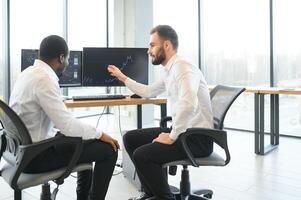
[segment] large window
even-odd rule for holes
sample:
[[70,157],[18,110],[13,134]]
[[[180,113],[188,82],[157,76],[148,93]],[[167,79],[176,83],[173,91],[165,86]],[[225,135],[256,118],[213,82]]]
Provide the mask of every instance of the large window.
[[12,78],[12,87],[17,77],[21,71],[21,49],[38,49],[40,44],[41,40],[49,35],[53,35],[54,34],[58,35],[63,36],[63,1],[59,0],[42,0],[44,1],[30,0],[23,1],[15,0],[11,0],[10,10],[11,16],[11,42],[10,40],[11,48],[11,58],[10,58]]
[[[82,52],[83,47],[106,47],[106,32],[107,34],[106,25],[106,0],[88,0],[82,1],[76,0],[78,1],[68,1],[68,28],[68,43],[70,50],[81,50]],[[68,88],[68,95],[73,96],[77,95],[92,94],[98,94],[106,92],[106,88],[102,87],[78,87],[74,88]],[[78,116],[82,115],[91,114],[96,114],[100,111],[96,109],[76,109],[74,114]]]
[[[300,23],[301,15],[300,11],[301,7],[301,1],[297,0],[274,0],[274,49],[275,79],[276,86],[288,88],[301,87],[301,37],[301,28],[298,24]],[[301,97],[294,95],[280,96],[280,133],[301,136]]]
[[4,14],[4,8],[3,1],[1,1],[0,4],[0,17],[1,15],[0,22],[0,49],[3,49],[0,52],[0,99],[3,99],[4,91],[4,58],[4,45],[3,41],[4,37],[4,29],[5,31],[3,20],[5,19]]
[[[269,0],[226,0],[201,0],[201,28],[202,60],[202,69],[209,84],[217,84],[251,86],[269,86],[270,81],[269,44]],[[253,130],[254,128],[252,122],[254,118],[253,98],[253,94],[245,94],[238,98],[227,117],[226,126],[231,127]]]
[[[106,47],[106,0],[88,0],[86,1],[69,1],[68,6],[68,45],[71,50],[81,50],[85,47]],[[85,94],[97,94],[105,92],[105,88],[94,87],[86,88],[69,88],[69,95]]]
[[82,50],[83,47],[105,47],[106,45],[106,0],[87,0],[83,1],[76,0],[78,1],[68,1],[68,42],[70,49],[75,50]]

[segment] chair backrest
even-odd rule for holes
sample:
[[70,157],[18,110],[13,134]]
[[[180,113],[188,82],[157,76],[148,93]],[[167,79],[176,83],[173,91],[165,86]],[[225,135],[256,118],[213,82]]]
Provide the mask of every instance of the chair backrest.
[[221,85],[217,85],[216,87],[212,89],[210,93],[212,108],[214,120],[214,128],[222,130],[223,129],[223,125],[224,119],[228,110],[237,97],[245,90],[245,88],[235,87],[225,86]]
[[3,152],[3,156],[10,164],[14,164],[16,160],[18,149],[20,145],[32,144],[32,140],[30,135],[26,127],[23,122],[17,114],[5,103],[1,100],[0,101],[0,121],[3,129],[1,130],[2,134],[1,137],[6,140],[5,141],[6,147],[5,146],[5,151]]

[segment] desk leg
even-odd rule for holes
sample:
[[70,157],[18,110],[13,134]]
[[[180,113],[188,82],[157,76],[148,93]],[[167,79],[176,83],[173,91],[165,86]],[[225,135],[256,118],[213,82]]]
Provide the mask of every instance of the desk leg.
[[140,129],[142,128],[142,105],[137,105],[137,128]]
[[279,144],[279,94],[274,94],[272,95],[271,96],[271,137],[270,144],[275,146]]
[[255,94],[255,148],[255,153],[260,155],[264,155],[277,147],[279,143],[279,95],[277,94],[270,94],[271,103],[270,112],[270,141],[270,145],[265,146],[264,139],[265,132],[264,129],[264,108],[265,110],[264,101],[264,95],[266,94]]
[[[161,113],[161,118],[162,120],[165,116],[166,118],[167,113],[166,104],[162,104],[160,105]],[[164,122],[163,127],[167,127],[167,123],[165,123]]]
[[276,148],[277,148],[279,141],[279,94],[270,94],[270,100],[271,98],[270,107],[270,126],[271,124],[270,131],[270,144],[264,147],[265,148],[261,150],[260,154],[263,155],[271,151]]
[[260,94],[256,93],[254,95],[254,114],[255,120],[254,118],[255,124],[254,131],[255,133],[254,132],[255,141],[254,139],[255,150],[255,154],[259,154],[259,95]]
[[279,94],[276,94],[275,97],[275,141],[274,145],[279,145]]
[[259,125],[259,153],[260,155],[264,155],[264,108],[265,110],[264,105],[264,94],[259,94],[259,102],[260,100],[259,107],[259,111],[260,115],[259,120],[260,120]]
[[255,128],[254,132],[255,142],[254,140],[255,148],[255,153],[258,154],[263,155],[264,153],[264,94],[261,94],[255,93],[254,111],[255,115]]
[[271,114],[270,119],[270,144],[274,144],[275,140],[275,119],[274,121],[275,117],[275,95],[271,94],[270,97],[270,116]]

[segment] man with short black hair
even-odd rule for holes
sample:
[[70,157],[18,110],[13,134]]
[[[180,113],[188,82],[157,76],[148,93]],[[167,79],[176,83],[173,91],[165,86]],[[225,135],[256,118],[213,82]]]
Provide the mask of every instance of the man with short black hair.
[[[151,30],[150,41],[148,52],[154,65],[162,65],[165,70],[164,76],[149,86],[135,82],[124,74],[115,66],[109,65],[108,69],[111,74],[124,82],[129,89],[140,96],[147,98],[155,97],[163,92],[167,92],[168,102],[170,104],[172,119],[172,129],[166,128],[152,128],[129,131],[123,136],[124,145],[135,166],[144,191],[140,197],[131,198],[130,200],[149,200],[153,199],[162,200],[174,200],[174,196],[171,192],[169,187],[164,169],[162,169],[162,164],[187,158],[178,139],[188,128],[198,127],[209,128],[213,128],[213,119],[209,91],[205,80],[201,71],[196,67],[177,55],[178,43],[178,38],[177,34],[173,28],[167,25],[159,25]],[[213,141],[207,137],[189,138],[188,144],[193,154],[199,157],[209,156],[213,150]]]
[[[78,172],[77,191],[77,200],[101,200],[105,199],[109,183],[111,179],[117,158],[118,142],[105,133],[98,129],[82,122],[72,116],[64,105],[59,86],[58,79],[68,65],[69,52],[68,47],[64,39],[59,36],[52,35],[43,39],[40,45],[39,54],[39,59],[35,60],[34,65],[29,67],[22,72],[15,83],[10,99],[10,105],[15,112],[20,116],[28,129],[33,142],[38,142],[47,138],[53,137],[58,134],[54,126],[63,134],[67,136],[82,137],[84,140],[84,145],[79,159],[79,163],[95,163],[93,171],[86,171]],[[27,172],[36,173],[56,169],[60,167],[66,166],[72,152],[72,147],[59,145],[54,148],[49,149],[32,162],[26,169]]]

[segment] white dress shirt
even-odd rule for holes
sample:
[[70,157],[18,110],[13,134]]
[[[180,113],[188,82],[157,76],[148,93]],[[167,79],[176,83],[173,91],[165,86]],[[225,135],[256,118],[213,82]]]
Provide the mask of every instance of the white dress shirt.
[[194,127],[213,128],[213,118],[210,97],[208,87],[203,75],[199,69],[176,55],[174,55],[168,62],[166,66],[164,66],[165,72],[164,76],[159,80],[150,85],[141,84],[129,78],[126,79],[125,84],[131,91],[143,97],[148,98],[156,97],[158,95],[166,91],[167,93],[168,103],[170,104],[172,120],[172,130],[170,134],[170,139],[176,140],[180,134],[186,131],[186,129]]
[[102,131],[98,130],[94,127],[83,123],[79,120],[73,117],[64,104],[58,82],[59,79],[52,68],[44,62],[40,60],[35,60],[34,65],[29,67],[22,72],[15,83],[10,99],[10,105],[15,112],[19,115],[27,127],[34,143],[54,136],[57,131],[54,126],[67,136],[74,136],[81,137],[84,139],[95,139],[101,137]]

